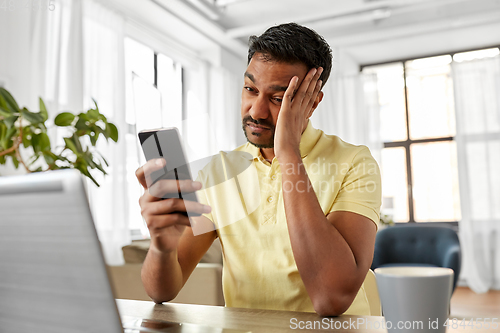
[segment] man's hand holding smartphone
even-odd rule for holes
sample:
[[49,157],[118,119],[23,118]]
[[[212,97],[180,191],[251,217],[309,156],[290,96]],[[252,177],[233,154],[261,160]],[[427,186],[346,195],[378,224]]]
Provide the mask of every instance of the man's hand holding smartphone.
[[187,179],[182,180],[168,179],[161,179],[152,184],[151,177],[152,173],[165,167],[166,161],[162,158],[150,160],[136,171],[136,176],[146,192],[141,197],[139,201],[141,209],[141,213],[147,224],[151,237],[151,248],[164,253],[172,252],[177,249],[180,237],[184,231],[186,226],[190,226],[190,220],[188,215],[200,215],[211,211],[211,207],[199,203],[178,198],[172,198],[164,199],[168,194],[183,193],[192,193],[202,188],[201,183]]

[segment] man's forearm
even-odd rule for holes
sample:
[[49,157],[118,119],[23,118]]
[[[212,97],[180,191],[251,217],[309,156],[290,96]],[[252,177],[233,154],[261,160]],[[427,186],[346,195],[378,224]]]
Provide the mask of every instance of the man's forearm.
[[141,271],[141,276],[144,287],[148,295],[157,303],[169,301],[176,297],[183,285],[183,277],[181,267],[178,261],[177,255],[177,251],[173,251],[169,253],[164,253],[151,249],[148,252]]
[[298,270],[316,309],[323,307],[317,304],[332,303],[339,304],[341,309],[343,303],[349,303],[349,300],[344,300],[345,295],[349,297],[357,286],[357,282],[353,283],[353,277],[359,274],[359,268],[351,248],[342,235],[326,217],[318,201],[300,157],[295,155],[281,161],[282,183],[285,211],[293,253]]

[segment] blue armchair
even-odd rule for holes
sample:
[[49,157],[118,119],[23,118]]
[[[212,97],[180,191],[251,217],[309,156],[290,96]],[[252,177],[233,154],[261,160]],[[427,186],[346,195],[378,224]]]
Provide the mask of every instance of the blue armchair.
[[447,227],[429,226],[418,224],[410,224],[388,227],[378,232],[376,237],[374,257],[371,268],[373,270],[380,267],[395,266],[431,266],[451,268],[454,271],[453,292],[455,289],[461,266],[461,255],[459,239],[455,231]]

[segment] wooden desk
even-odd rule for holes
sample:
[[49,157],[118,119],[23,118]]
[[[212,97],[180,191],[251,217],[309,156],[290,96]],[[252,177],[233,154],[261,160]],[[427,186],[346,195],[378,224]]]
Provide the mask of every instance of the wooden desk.
[[[327,332],[333,330],[328,330],[325,323],[328,323],[329,328],[342,327],[335,331],[363,333],[386,333],[386,329],[374,328],[384,322],[383,317],[369,316],[355,316],[321,317],[314,313],[262,310],[234,308],[229,308],[214,306],[167,303],[158,306],[154,302],[124,300],[116,300],[121,315],[141,318],[162,320],[183,323],[189,323],[221,328],[258,332],[289,332],[295,327],[295,331],[302,331],[298,326],[300,321],[304,331],[307,323],[320,322],[317,330],[306,330],[313,332]],[[460,327],[456,329],[448,328],[447,333],[465,333],[500,332],[500,329],[485,329]]]

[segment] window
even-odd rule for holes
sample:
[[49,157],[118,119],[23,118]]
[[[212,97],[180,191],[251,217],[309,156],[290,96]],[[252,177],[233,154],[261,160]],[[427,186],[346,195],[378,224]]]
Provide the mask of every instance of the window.
[[128,210],[129,227],[133,239],[149,237],[148,229],[142,219],[137,201],[143,191],[135,178],[135,170],[146,161],[145,160],[137,138],[137,134],[140,130],[171,126],[182,121],[183,113],[183,67],[165,55],[157,53],[152,49],[130,38],[125,38],[125,45],[126,113],[126,121],[129,129],[125,135],[127,153],[126,172],[127,178],[129,203]]
[[377,75],[381,122],[381,137],[384,142],[381,159],[383,202],[382,213],[392,216],[395,222],[458,222],[461,218],[458,177],[455,117],[453,83],[451,75],[452,63],[499,55],[499,48],[442,55],[431,57],[362,67],[362,73]]

